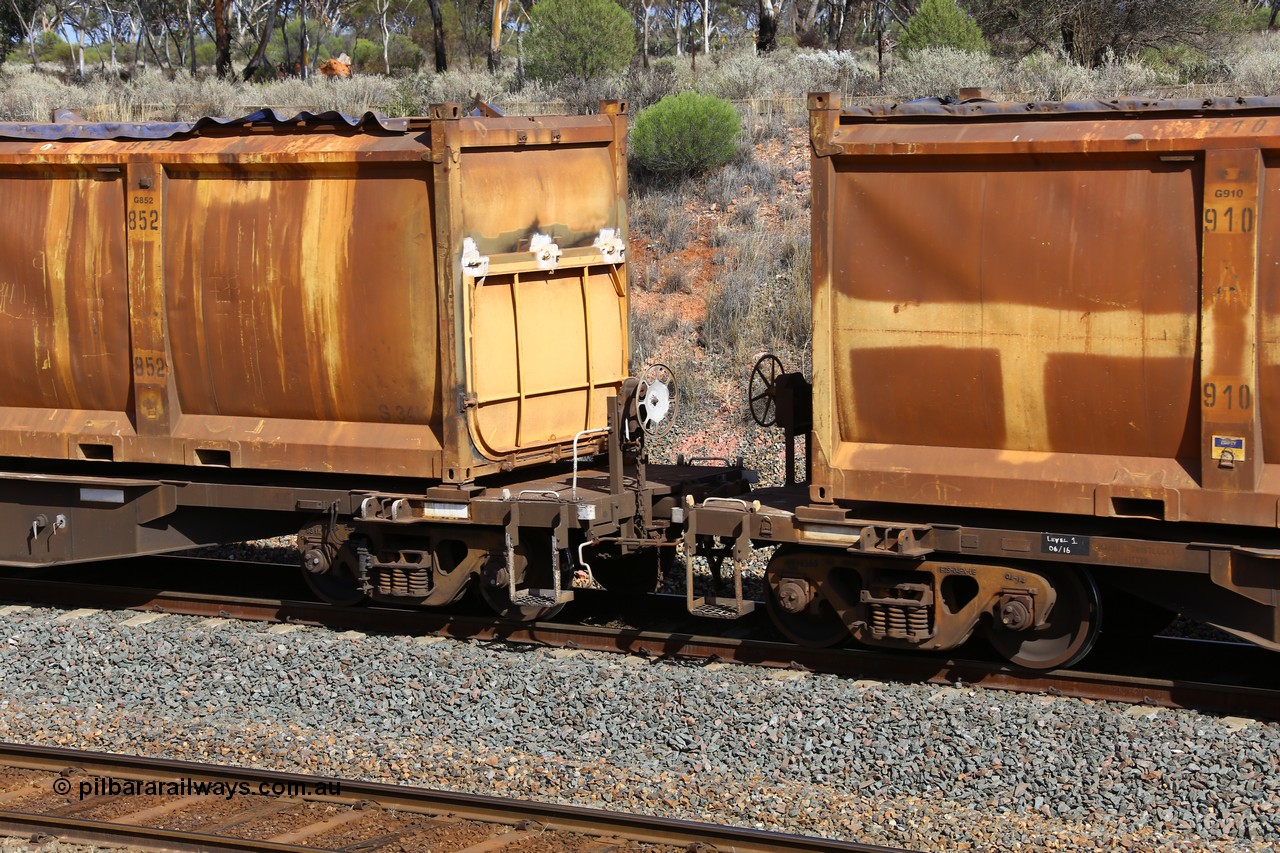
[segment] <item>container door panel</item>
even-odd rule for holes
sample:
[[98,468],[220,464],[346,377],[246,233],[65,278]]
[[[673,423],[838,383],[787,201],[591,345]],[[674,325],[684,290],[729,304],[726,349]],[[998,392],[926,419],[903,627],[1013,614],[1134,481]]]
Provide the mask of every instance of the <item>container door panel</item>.
[[[625,181],[619,177],[612,134],[608,144],[570,145],[519,148],[514,169],[512,149],[500,147],[467,150],[461,160],[461,232],[490,263],[487,274],[476,279],[464,275],[468,341],[466,377],[475,402],[471,424],[472,442],[485,458],[495,459],[570,442],[578,432],[607,427],[606,399],[619,390],[627,369],[625,265],[607,264],[592,250],[604,235],[625,236]],[[541,260],[533,250],[550,240],[565,256]]]
[[[1261,409],[1263,457],[1272,462],[1280,459],[1280,246],[1276,243],[1280,235],[1280,217],[1268,214],[1280,200],[1280,157],[1267,151],[1257,223],[1260,229],[1258,248],[1258,390],[1249,392]],[[1239,393],[1237,389],[1235,402],[1239,404]]]
[[429,182],[409,171],[364,171],[346,167],[292,174],[261,171],[196,171],[171,174],[168,190],[169,232],[166,280],[175,373],[183,414],[365,423],[430,424],[438,422],[439,377],[437,311]]
[[617,291],[614,278],[622,273],[598,266],[489,276],[473,286],[471,334],[472,385],[477,400],[474,435],[483,453],[490,457],[570,440],[580,431],[607,426],[605,402],[625,377],[625,300]]
[[4,199],[6,220],[22,224],[0,230],[0,335],[5,355],[0,361],[1,407],[8,410],[25,409],[93,411],[123,415],[128,411],[131,369],[129,341],[127,260],[125,251],[124,194],[119,172],[101,173],[66,169],[54,171],[0,169],[0,198]]
[[[835,215],[840,237],[832,246],[834,376],[842,442],[1188,459],[1196,458],[1196,350],[1198,311],[1198,180],[1184,164],[1080,162],[1067,158],[1058,163],[1038,161],[1033,168],[989,169],[946,160],[905,173],[891,166],[838,170]],[[1128,211],[1161,211],[1160,229]]]

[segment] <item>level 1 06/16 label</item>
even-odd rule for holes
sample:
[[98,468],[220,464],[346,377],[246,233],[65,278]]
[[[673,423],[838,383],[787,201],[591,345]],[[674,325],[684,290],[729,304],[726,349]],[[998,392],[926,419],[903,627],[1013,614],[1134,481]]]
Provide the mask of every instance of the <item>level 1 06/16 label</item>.
[[1044,533],[1042,537],[1042,553],[1047,554],[1070,556],[1089,556],[1091,548],[1091,537],[1079,535],[1056,534]]

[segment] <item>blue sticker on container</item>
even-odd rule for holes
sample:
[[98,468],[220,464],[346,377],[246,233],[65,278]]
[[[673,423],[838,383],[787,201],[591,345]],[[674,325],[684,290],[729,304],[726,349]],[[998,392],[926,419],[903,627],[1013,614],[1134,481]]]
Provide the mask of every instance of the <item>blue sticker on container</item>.
[[1212,438],[1211,459],[1218,459],[1227,458],[1237,461],[1245,461],[1245,438],[1236,436],[1215,435]]

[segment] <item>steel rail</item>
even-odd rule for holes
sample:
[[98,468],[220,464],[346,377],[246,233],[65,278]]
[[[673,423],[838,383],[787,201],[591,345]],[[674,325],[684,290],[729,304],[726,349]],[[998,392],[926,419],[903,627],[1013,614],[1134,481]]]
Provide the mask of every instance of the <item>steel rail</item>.
[[292,623],[374,633],[446,636],[454,639],[491,640],[634,654],[647,657],[713,660],[765,667],[787,668],[872,679],[968,686],[1248,716],[1263,719],[1280,719],[1280,690],[1246,685],[1069,670],[1038,672],[1017,670],[1003,664],[920,653],[897,653],[851,648],[813,649],[780,642],[550,622],[518,623],[430,610],[382,606],[346,607],[296,600],[216,596],[185,592],[0,577],[0,599],[53,603],[61,606],[135,610],[197,616]]
[[[40,769],[63,775],[73,774],[156,781],[188,779],[235,784],[245,782],[314,790],[317,784],[341,787],[339,795],[309,795],[290,799],[346,805],[369,804],[402,812],[519,827],[524,824],[538,831],[616,837],[644,843],[684,846],[709,845],[714,849],[747,853],[818,853],[822,851],[849,851],[853,853],[903,853],[903,849],[853,842],[523,800],[363,781],[314,777],[286,772],[5,743],[0,743],[0,764],[27,769]],[[325,848],[56,816],[0,811],[0,833],[30,834],[43,831],[67,841],[96,844],[125,842],[139,848],[159,850],[246,850],[291,853]]]

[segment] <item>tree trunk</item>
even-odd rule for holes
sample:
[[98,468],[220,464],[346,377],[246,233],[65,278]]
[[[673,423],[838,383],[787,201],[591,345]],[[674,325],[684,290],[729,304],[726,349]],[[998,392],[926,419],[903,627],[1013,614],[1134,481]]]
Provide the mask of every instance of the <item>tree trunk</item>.
[[38,70],[38,63],[36,45],[36,29],[38,17],[38,9],[32,17],[28,40],[33,70]]
[[653,7],[653,0],[642,3],[642,7],[644,16],[643,25],[643,46],[642,65],[645,70],[650,69],[650,19]]
[[380,0],[379,10],[383,24],[383,66],[387,72],[388,77],[392,76],[392,29],[389,18],[392,11],[392,0]]
[[491,35],[487,58],[487,67],[490,74],[495,74],[500,70],[501,62],[501,37],[505,20],[505,16],[510,0],[493,0],[493,7]]
[[230,77],[232,72],[231,63],[231,48],[230,33],[227,25],[225,0],[214,0],[214,4],[216,56],[215,62],[216,74],[219,79],[226,79]]
[[301,30],[299,39],[300,45],[299,77],[305,80],[308,75],[308,58],[307,56],[308,44],[307,21],[306,16],[306,0],[299,0],[299,11],[301,26]]
[[1082,58],[1076,55],[1076,43],[1074,30],[1070,24],[1064,23],[1060,29],[1063,50],[1067,56],[1082,64]]
[[683,52],[682,14],[681,3],[676,1],[673,5],[673,13],[675,20],[675,30],[676,52],[677,57],[682,56]]
[[[851,51],[854,46],[857,28],[855,24],[857,0],[844,0],[843,9],[841,20],[834,44],[837,50],[844,51]],[[876,31],[878,37],[882,28],[880,22],[882,18],[879,7],[881,0],[876,0],[877,7],[875,11]]]
[[142,30],[142,35],[144,40],[159,68],[166,71],[170,70],[170,66],[167,62],[169,52],[168,41],[165,40],[166,53],[164,58],[161,57],[154,43],[150,30],[144,26]]
[[883,81],[886,69],[886,56],[888,52],[889,30],[889,15],[888,8],[884,4],[888,0],[880,0],[880,6],[876,11],[878,79]]
[[522,33],[517,29],[516,36],[516,46],[517,50],[516,65],[516,78],[517,90],[523,89],[525,82],[525,71],[523,61],[523,54]]
[[138,22],[136,32],[136,38],[134,39],[135,47],[135,57],[134,59],[135,71],[139,61],[144,72],[147,70],[147,64],[143,47],[143,40],[144,30],[140,22]]
[[193,77],[197,74],[197,62],[195,48],[195,26],[193,0],[187,0],[186,7],[187,39],[187,47],[189,58],[189,69]]
[[35,19],[33,15],[32,25],[28,26],[26,19],[17,4],[16,0],[10,0],[10,4],[13,9],[16,18],[21,25],[26,35],[32,60],[32,64],[33,70],[38,70],[36,65],[35,42]]
[[758,7],[759,26],[756,43],[757,53],[766,53],[775,50],[777,46],[777,12],[771,0],[759,0]]
[[276,0],[270,5],[261,37],[253,57],[243,71],[242,76],[245,81],[249,81],[263,63],[268,43],[274,27],[274,22],[280,0]]
[[797,3],[793,5],[793,32],[799,41],[802,34],[807,35],[811,45],[817,34],[815,28],[820,7],[825,0],[810,0],[809,4],[801,12],[801,6]]
[[444,28],[439,0],[428,0],[432,18],[434,35],[435,69],[438,74],[447,71],[447,61]]
[[381,10],[381,17],[383,36],[383,48],[385,72],[389,77],[391,73],[389,58],[389,49],[390,33],[388,17],[390,4],[390,0],[383,0]]
[[708,54],[710,49],[709,43],[710,37],[710,28],[711,0],[703,0],[702,5],[703,40],[702,51],[704,54]]
[[1273,29],[1276,25],[1277,17],[1280,16],[1280,0],[1270,0],[1270,15],[1268,25],[1268,29]]

